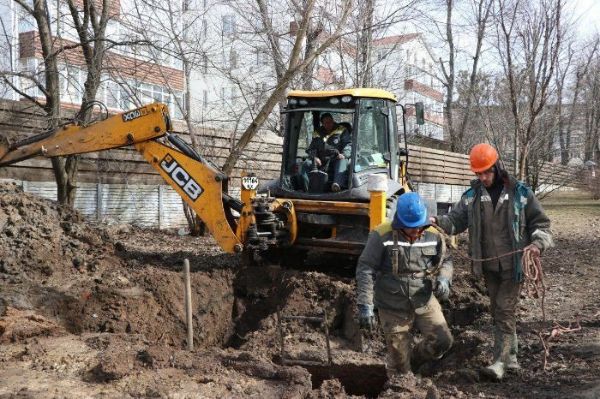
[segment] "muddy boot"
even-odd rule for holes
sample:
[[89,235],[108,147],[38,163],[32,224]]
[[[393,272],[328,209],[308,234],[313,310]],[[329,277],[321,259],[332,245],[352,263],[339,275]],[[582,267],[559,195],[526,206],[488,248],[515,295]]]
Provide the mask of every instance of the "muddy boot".
[[512,337],[498,331],[495,335],[494,356],[493,362],[491,365],[481,369],[481,373],[485,376],[493,380],[499,381],[503,379],[506,370],[506,366],[508,362],[508,358],[510,354],[511,341]]
[[417,344],[413,349],[410,360],[411,368],[413,372],[418,373],[419,369],[428,361],[432,359],[423,349],[423,345]]
[[518,352],[518,340],[517,335],[518,334],[514,333],[511,337],[511,343],[509,356],[507,361],[506,368],[509,370],[519,370],[521,367],[519,363],[518,362],[517,356]]

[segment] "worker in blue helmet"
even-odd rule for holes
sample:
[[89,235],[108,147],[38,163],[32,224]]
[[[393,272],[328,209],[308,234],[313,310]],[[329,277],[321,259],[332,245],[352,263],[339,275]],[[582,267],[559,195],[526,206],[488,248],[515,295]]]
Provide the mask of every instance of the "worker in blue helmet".
[[[359,259],[356,270],[358,317],[361,328],[369,330],[375,327],[374,307],[378,310],[379,319],[385,336],[388,355],[386,368],[390,379],[419,369],[424,364],[440,358],[452,347],[453,339],[436,296],[445,299],[449,296],[453,268],[451,259],[446,257],[444,240],[435,229],[429,227],[427,208],[418,193],[410,192],[400,195],[393,220],[382,224],[370,233],[366,246]],[[410,333],[413,326],[421,331],[423,339],[415,344]]]

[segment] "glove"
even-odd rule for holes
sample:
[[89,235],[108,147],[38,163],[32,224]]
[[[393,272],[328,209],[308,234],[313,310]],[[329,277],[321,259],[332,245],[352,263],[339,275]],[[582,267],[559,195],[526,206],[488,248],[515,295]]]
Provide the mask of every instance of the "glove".
[[373,306],[371,305],[358,304],[358,317],[359,325],[360,329],[364,329],[365,330],[370,331],[374,330],[376,325],[373,310]]
[[530,244],[524,248],[524,252],[528,252],[527,251],[531,252],[533,257],[535,258],[540,257],[541,252],[539,248],[539,247],[534,244]]
[[435,296],[439,298],[437,299],[443,300],[447,300],[449,296],[450,292],[450,284],[449,280],[445,277],[438,277],[436,281],[435,290]]

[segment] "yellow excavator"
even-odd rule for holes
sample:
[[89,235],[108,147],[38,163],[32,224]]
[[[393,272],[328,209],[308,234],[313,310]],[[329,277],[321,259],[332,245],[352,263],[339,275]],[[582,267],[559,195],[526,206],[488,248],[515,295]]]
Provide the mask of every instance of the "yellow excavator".
[[[178,193],[205,223],[217,243],[226,252],[243,252],[256,262],[277,262],[284,258],[299,260],[310,249],[358,256],[365,244],[369,232],[393,213],[397,197],[410,189],[407,177],[408,152],[399,146],[397,104],[395,96],[387,91],[375,89],[350,89],[334,91],[292,91],[287,95],[281,174],[277,180],[262,183],[250,172],[241,178],[241,199],[234,198],[227,193],[228,177],[212,162],[201,156],[180,137],[172,133],[172,126],[167,106],[160,103],[151,104],[97,121],[85,127],[73,124],[14,143],[0,143],[0,167],[36,156],[55,157],[133,146],[143,157]],[[344,134],[346,138],[345,157],[340,157],[340,150],[328,145],[329,133],[318,135],[324,116],[333,119],[336,134]],[[327,151],[331,151],[333,159],[345,158],[344,171],[334,177],[342,184],[332,190],[333,177]],[[316,141],[320,146],[321,165],[315,165],[315,154],[310,155]],[[404,120],[404,112],[399,116]]]

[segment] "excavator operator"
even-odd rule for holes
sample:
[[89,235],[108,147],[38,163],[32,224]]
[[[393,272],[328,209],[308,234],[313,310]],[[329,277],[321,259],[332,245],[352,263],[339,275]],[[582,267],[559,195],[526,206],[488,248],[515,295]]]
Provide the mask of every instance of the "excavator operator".
[[333,117],[330,113],[323,113],[320,118],[321,126],[313,132],[313,137],[307,151],[309,158],[302,164],[302,178],[305,191],[309,191],[309,172],[316,169],[327,173],[328,177],[328,181],[332,181],[330,188],[332,192],[337,192],[346,187],[346,173],[348,166],[348,160],[351,156],[351,134],[344,126],[336,123]]

